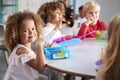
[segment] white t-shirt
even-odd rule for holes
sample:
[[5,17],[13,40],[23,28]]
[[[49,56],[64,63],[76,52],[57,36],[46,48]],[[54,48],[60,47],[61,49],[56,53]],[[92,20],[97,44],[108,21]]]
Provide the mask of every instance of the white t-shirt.
[[77,36],[77,35],[82,23],[83,23],[88,20],[85,18],[78,18],[78,20],[75,20],[73,28],[73,35]]
[[56,27],[50,23],[47,23],[43,30],[43,34],[46,40],[50,43],[52,43],[54,39],[64,36],[60,31],[60,30],[55,31],[54,28]]
[[[34,52],[23,45],[22,44],[18,44],[14,49],[11,54],[9,58],[9,65],[8,69],[9,73],[8,76],[8,80],[35,80],[35,78],[36,78],[38,73],[37,72],[37,71],[33,69],[33,68],[26,64],[28,63],[25,63],[32,59],[36,57],[36,54]],[[28,54],[24,54],[18,55],[16,53],[17,49],[19,48],[22,47],[26,48],[29,52]]]

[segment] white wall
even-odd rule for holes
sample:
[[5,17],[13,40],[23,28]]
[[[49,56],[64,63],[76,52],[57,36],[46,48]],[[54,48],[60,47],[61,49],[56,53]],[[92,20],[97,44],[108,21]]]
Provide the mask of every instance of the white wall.
[[79,6],[83,5],[84,4],[88,1],[91,1],[89,0],[76,0],[76,8],[75,13],[79,14],[78,13],[78,10]]
[[97,0],[97,1],[101,6],[101,11],[100,18],[108,22],[110,22],[111,18],[116,15],[119,14],[120,14],[120,0]]
[[[100,19],[105,20],[103,21],[109,22],[112,16],[116,15],[116,14],[120,13],[120,7],[119,3],[120,5],[120,0],[96,0],[100,5],[101,6],[101,10]],[[19,4],[18,5],[19,11],[21,11],[25,9],[31,10],[32,11],[36,13],[38,9],[41,5],[42,4],[48,1],[54,1],[52,0],[18,0]],[[78,13],[78,7],[82,5],[88,1],[91,1],[89,0],[76,0],[76,8],[75,12]]]
[[39,8],[42,4],[46,2],[52,1],[54,0],[18,0],[18,9],[19,11],[28,10],[32,11],[36,13]]

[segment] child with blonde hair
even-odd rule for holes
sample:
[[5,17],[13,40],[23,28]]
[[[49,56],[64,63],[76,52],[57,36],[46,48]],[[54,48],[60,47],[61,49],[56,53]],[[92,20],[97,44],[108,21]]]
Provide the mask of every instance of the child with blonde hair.
[[120,71],[120,32],[119,34],[120,28],[120,15],[116,16],[115,16],[111,22],[110,22],[108,30],[108,39],[106,51],[105,55],[103,59],[103,65],[102,63],[100,70],[99,68],[99,72],[98,75],[97,80],[120,80],[120,75],[119,77]]
[[[40,17],[35,14],[31,12],[18,12],[8,17],[8,19],[6,23],[6,27],[4,37],[5,44],[7,48],[8,48],[10,53],[9,60],[9,65],[8,69],[9,73],[8,76],[8,80],[35,80],[36,78],[36,74],[35,76],[36,70],[42,72],[44,71],[46,62],[45,63],[45,59],[42,46],[45,41],[45,40],[39,37],[41,36],[42,24],[43,24],[40,18]],[[35,40],[35,52],[31,49],[31,45]],[[36,51],[36,55],[35,53]]]
[[97,2],[93,1],[88,1],[90,2],[85,3],[83,7],[83,12],[87,20],[87,21],[82,24],[80,30],[79,28],[78,36],[83,36],[83,38],[91,38],[92,36],[92,38],[96,37],[96,31],[98,30],[102,31],[100,30],[104,31],[108,28],[108,24],[105,22],[99,19],[100,11],[100,6]]

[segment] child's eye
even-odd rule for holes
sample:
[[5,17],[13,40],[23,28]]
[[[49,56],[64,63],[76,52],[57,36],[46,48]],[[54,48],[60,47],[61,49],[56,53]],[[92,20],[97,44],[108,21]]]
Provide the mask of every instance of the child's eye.
[[99,13],[97,12],[96,10],[95,14]]
[[37,29],[35,28],[35,27],[31,29],[33,30]]
[[62,15],[62,13],[60,12],[55,12],[54,14]]
[[25,29],[22,31],[26,32],[29,30]]
[[34,28],[31,29],[34,30]]

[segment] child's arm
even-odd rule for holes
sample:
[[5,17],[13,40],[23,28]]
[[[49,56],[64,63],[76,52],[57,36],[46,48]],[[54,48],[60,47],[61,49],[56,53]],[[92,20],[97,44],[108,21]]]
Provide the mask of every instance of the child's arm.
[[37,68],[40,70],[38,71],[43,71],[45,68],[45,63],[46,65],[45,58],[43,48],[43,43],[46,41],[43,39],[38,39],[36,42],[36,56]]
[[[78,36],[82,36],[85,35],[87,33],[88,27],[84,22],[81,26],[81,27],[78,32]],[[85,37],[86,36],[84,36],[84,37]]]
[[44,71],[46,62],[45,63],[45,58],[43,50],[43,46],[42,48],[44,42],[46,41],[43,39],[37,39],[35,44],[36,58],[37,59],[33,59],[26,63],[29,65],[33,68],[41,72]]
[[[89,25],[95,22],[94,21],[94,20],[92,16],[88,16],[86,22],[85,22],[82,24],[80,30],[79,28],[78,36],[82,36],[88,33],[86,32],[89,32]],[[85,38],[87,36],[82,37]]]

